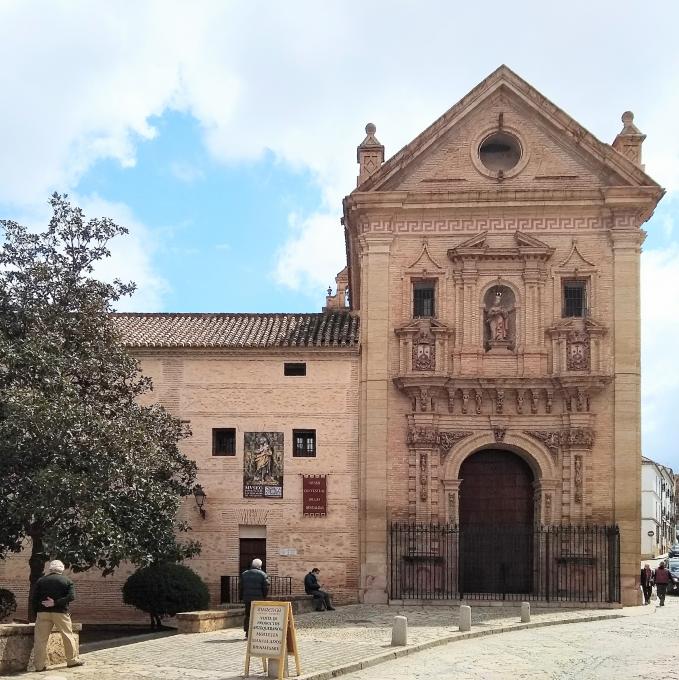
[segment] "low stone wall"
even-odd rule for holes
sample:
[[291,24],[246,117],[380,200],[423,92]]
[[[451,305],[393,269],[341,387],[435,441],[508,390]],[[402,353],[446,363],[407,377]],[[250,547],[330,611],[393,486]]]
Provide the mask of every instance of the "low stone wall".
[[[178,633],[205,633],[223,629],[243,626],[244,616],[244,607],[232,605],[224,609],[189,612],[183,612],[176,615]],[[281,598],[277,601],[291,601],[293,614],[307,613],[315,610],[313,597],[309,595],[300,595]]]
[[[25,671],[32,662],[32,657],[34,633],[34,624],[22,624],[13,623],[9,624],[0,624],[0,675],[5,673]],[[48,647],[48,665],[56,665],[65,663],[65,656],[62,639],[60,633],[52,632],[49,638]],[[79,635],[82,625],[78,623],[73,625],[73,631],[77,644],[79,641]]]

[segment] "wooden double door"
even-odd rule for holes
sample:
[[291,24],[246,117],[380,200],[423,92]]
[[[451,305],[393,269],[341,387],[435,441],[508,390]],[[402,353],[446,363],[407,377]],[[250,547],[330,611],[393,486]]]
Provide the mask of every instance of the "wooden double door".
[[459,567],[459,588],[461,593],[528,593],[532,591],[534,475],[529,465],[518,455],[510,451],[493,449],[478,452],[465,459],[460,470],[459,514],[460,526]]

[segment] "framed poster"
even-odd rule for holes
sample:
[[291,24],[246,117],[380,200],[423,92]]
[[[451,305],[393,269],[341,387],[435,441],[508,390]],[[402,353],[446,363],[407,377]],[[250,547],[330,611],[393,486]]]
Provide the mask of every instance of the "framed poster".
[[267,497],[265,498],[283,498],[284,433],[280,432],[245,432],[244,440],[243,497],[248,498]]

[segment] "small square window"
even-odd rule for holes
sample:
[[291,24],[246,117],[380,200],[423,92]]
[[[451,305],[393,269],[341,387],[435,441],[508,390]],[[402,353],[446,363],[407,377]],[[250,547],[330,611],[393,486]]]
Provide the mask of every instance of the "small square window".
[[316,457],[316,430],[293,430],[293,457]]
[[587,294],[586,282],[582,280],[569,280],[563,282],[563,317],[584,317],[587,313]]
[[213,428],[212,433],[212,456],[235,456],[236,452],[236,432],[235,428]]
[[284,376],[306,376],[306,363],[293,363],[286,362],[284,365]]
[[433,281],[418,281],[413,284],[413,317],[433,317],[435,314],[435,285]]

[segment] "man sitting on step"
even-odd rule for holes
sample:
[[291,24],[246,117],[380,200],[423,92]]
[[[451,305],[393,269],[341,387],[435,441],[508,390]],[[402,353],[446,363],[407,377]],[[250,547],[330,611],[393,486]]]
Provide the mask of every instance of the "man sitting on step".
[[316,611],[322,611],[325,609],[329,611],[334,611],[335,608],[331,605],[330,595],[322,589],[318,581],[319,569],[315,567],[305,576],[304,583],[306,593],[312,595],[316,603]]

